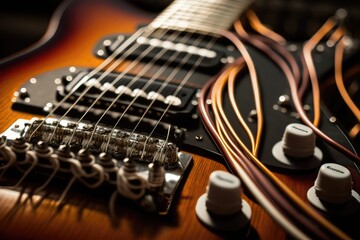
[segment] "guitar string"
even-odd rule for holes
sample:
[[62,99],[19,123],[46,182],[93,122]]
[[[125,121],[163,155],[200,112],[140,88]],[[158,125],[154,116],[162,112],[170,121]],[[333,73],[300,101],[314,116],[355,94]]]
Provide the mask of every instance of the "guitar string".
[[[149,45],[149,47],[144,51],[142,53],[139,57],[128,66],[102,91],[88,108],[82,116],[77,122],[76,125],[78,125],[83,119],[90,110],[112,86],[116,85],[119,81],[123,80],[122,78],[129,72],[137,67],[141,60],[147,56],[151,51],[155,49],[155,46]],[[154,56],[150,62],[145,65],[139,73],[135,75],[132,79],[124,88],[129,88],[152,67],[156,64],[154,63],[159,60],[167,50],[164,48]],[[169,39],[174,40],[178,37],[180,33],[176,32],[171,35]],[[71,137],[68,141],[68,145],[70,143],[76,132],[76,130],[74,130]],[[100,120],[95,124],[91,138],[92,140],[93,135],[96,130],[96,127]],[[116,100],[120,98],[125,91],[122,91],[117,95]],[[114,100],[111,105],[115,104]],[[103,115],[107,113],[107,109]],[[139,95],[135,96],[138,97]],[[90,140],[88,143],[89,144]]]
[[[179,65],[177,65],[174,69],[165,79],[163,83],[157,91],[160,95],[165,88],[170,82],[180,71],[184,64],[189,60],[192,55],[193,54],[187,54],[182,60]],[[155,102],[156,100],[157,99],[153,99],[149,104],[147,108],[144,112],[134,129],[133,128],[132,134],[133,134],[139,125],[141,121],[145,116]],[[196,39],[192,45],[193,46],[195,46],[201,42],[203,37],[201,36],[197,39]],[[196,67],[200,64],[199,63],[195,63],[192,68],[198,68]],[[176,97],[176,94],[177,90],[175,90],[175,92],[171,95]],[[207,44],[206,48],[208,48],[208,46],[213,44],[212,42],[211,44]],[[166,113],[167,111],[167,109],[166,109],[162,112]],[[185,77],[184,79],[187,78],[189,77]],[[180,86],[180,85],[178,87],[182,88]],[[117,123],[115,126],[116,127]]]
[[[60,106],[73,94],[82,83],[94,75],[107,65],[110,62],[120,53],[121,53],[121,46],[114,53],[97,68],[95,69],[89,74],[85,77],[83,79],[79,84],[62,99],[59,103],[42,121],[31,134],[29,139],[31,140],[31,137],[32,139],[34,133],[41,127],[48,117],[54,113],[57,109]],[[94,81],[92,85],[91,83],[84,92],[78,98],[68,110],[57,123],[52,134],[51,133],[50,142],[60,124],[62,119],[64,118],[83,96],[87,90],[91,88],[95,83]],[[130,43],[126,45],[130,45],[132,41],[127,41]],[[106,75],[106,71],[102,76]],[[125,45],[123,44],[122,44],[123,47]],[[99,80],[100,79],[96,80],[99,81]]]
[[[60,207],[67,194],[67,193],[70,189],[70,188],[78,177],[74,175],[74,176],[70,181],[61,195],[57,202],[58,206]],[[137,61],[135,61],[127,67],[127,69],[132,69],[132,64],[135,65],[136,65]],[[149,53],[146,51],[142,53],[140,59],[144,56],[145,56]],[[118,76],[116,80],[113,81],[117,81],[122,78]],[[80,122],[82,118],[76,123],[77,126],[79,122]],[[116,63],[115,63],[110,67],[112,68]],[[152,47],[147,48],[149,49],[152,50]],[[68,144],[69,144],[71,139],[70,139]],[[85,116],[86,112],[83,116]],[[105,92],[104,90],[103,93]],[[75,130],[73,133],[74,134]],[[125,74],[124,72],[123,74]],[[84,92],[83,93],[84,95]]]
[[[188,53],[182,60],[179,65],[177,65],[171,73],[166,77],[164,81],[159,88],[156,93],[161,95],[162,90],[166,88],[166,87],[177,73],[181,70],[181,68],[192,55],[191,53]],[[162,65],[162,66],[151,78],[148,82],[142,89],[143,91],[155,81],[159,75],[168,68],[175,58],[177,58],[180,53],[181,52],[176,52],[169,60],[166,64]],[[113,127],[109,135],[107,143],[106,148],[107,149],[110,143],[110,137],[113,133],[115,129],[118,125],[126,113],[136,101],[137,97],[130,102],[130,103],[126,109],[125,109],[120,117]],[[133,129],[131,133],[128,137],[129,138],[132,136],[142,120],[145,115],[148,111],[152,105],[157,99],[155,97],[150,103],[144,112],[142,116],[138,121],[138,122]],[[196,45],[197,43],[202,41],[202,37],[200,36],[199,38],[195,40]],[[193,34],[188,34],[189,38]]]
[[[106,150],[110,142],[110,137],[120,121],[129,108],[130,109],[132,105],[136,100],[139,96],[140,95],[137,95],[123,112],[115,125],[109,135],[108,140],[106,147]],[[148,82],[141,90],[143,91],[154,82],[154,81],[157,77],[157,75],[160,75],[161,71],[165,70],[166,69],[168,64],[162,66],[158,71]],[[94,128],[90,139],[93,137],[96,130],[96,127],[101,120],[117,100],[119,98],[117,97],[118,98],[114,99],[107,109],[97,122],[97,123]],[[173,77],[168,77],[166,81],[161,85],[160,89],[157,90],[157,93],[160,93],[166,86],[169,81]],[[156,99],[152,99],[154,100],[152,101],[143,115],[144,116],[150,108],[152,104],[156,101]],[[131,136],[143,118],[143,116],[138,122],[138,123],[130,135]],[[175,69],[175,73],[175,74],[172,73],[172,75],[176,75],[176,72],[180,70],[179,66],[178,68]],[[186,58],[188,58],[192,55],[191,54],[187,54]],[[188,60],[182,60],[182,64],[186,64],[184,62]],[[139,78],[141,74],[137,74],[136,77]],[[99,96],[100,97],[94,101],[97,101],[101,97]],[[87,145],[87,147],[90,142],[89,140]],[[192,45],[197,45],[197,43],[195,44],[193,43]],[[197,40],[197,42],[201,41],[201,40]],[[176,55],[180,53],[176,52]],[[172,56],[172,58],[176,57],[176,56]],[[172,62],[172,59],[170,59],[170,62]]]
[[[200,56],[196,62],[192,67],[187,73],[186,75],[180,83],[173,94],[173,96],[177,96],[177,95],[185,85],[190,78],[194,73],[196,69],[204,58],[203,56]],[[145,152],[146,145],[152,135],[159,124],[170,108],[172,106],[173,102],[170,100],[167,107],[165,109],[155,125],[150,133],[146,138],[143,149],[141,159],[142,159]],[[138,123],[134,129],[131,134],[133,134],[136,129],[139,125],[142,120],[150,109],[155,100],[153,100],[149,105],[148,107],[138,122]],[[212,40],[208,42],[205,48],[208,49],[212,47],[215,42],[216,38],[212,38]],[[169,75],[164,84],[164,86],[166,86],[165,84],[173,78],[173,76]],[[177,71],[173,71],[172,73],[175,73],[174,75],[175,77]],[[186,60],[183,59],[182,64],[184,64]],[[203,18],[201,21],[205,21]],[[180,66],[179,71],[181,67],[182,66]],[[160,90],[158,90],[159,94]],[[190,57],[190,55],[187,56]]]
[[[128,57],[135,52],[138,47],[141,46],[137,43],[136,39],[139,37],[137,36],[135,40],[131,40],[129,44],[134,43],[131,48],[124,53],[122,54],[120,58],[116,59],[116,61],[110,65],[110,67],[105,70],[96,81],[93,82],[87,86],[72,104],[69,108],[62,116],[57,123],[55,128],[54,129],[50,139],[49,142],[51,142],[52,138],[54,135],[56,130],[59,126],[61,121],[62,120],[66,117],[69,112],[75,108],[77,103],[81,100],[90,89],[95,86],[96,83],[101,83],[101,81],[105,79],[109,74],[121,64],[125,62],[127,57]],[[138,58],[134,60],[131,66],[134,65],[138,61],[145,57],[146,54],[142,53]],[[124,49],[129,46],[128,45],[128,44],[124,47],[123,43],[119,48]],[[79,86],[74,88],[78,89],[83,83],[81,82],[76,85]],[[85,81],[89,80],[90,78],[88,77],[84,77]],[[149,34],[147,37],[153,32],[151,30]],[[75,91],[73,90],[70,92],[75,93]],[[133,39],[133,36],[129,37]],[[97,71],[95,74],[98,73]],[[77,126],[78,122],[76,125]]]
[[[77,99],[70,108],[63,116],[58,123],[56,127],[53,132],[52,136],[54,136],[54,134],[56,130],[59,125],[61,120],[68,114],[75,104],[80,100],[83,95],[85,95],[85,92],[88,92],[86,91],[84,91],[82,95]],[[75,131],[73,131],[73,133],[68,142],[70,143],[70,142],[74,135],[76,131],[76,127],[75,127]],[[95,103],[96,101],[97,103],[97,99],[88,109],[88,111],[83,115],[87,115],[86,114],[89,110]],[[77,126],[78,124],[82,119],[82,117],[77,123],[77,124],[74,125]],[[109,86],[107,89],[109,89],[110,85]],[[105,72],[104,75],[106,75]],[[119,78],[120,80],[120,77]]]
[[[41,122],[29,137],[29,142],[34,134],[45,122],[49,117],[53,115],[58,108],[75,93],[78,88],[86,81],[97,74],[116,58],[115,63],[121,64],[121,63],[127,56],[123,57],[124,55],[128,55],[132,54],[132,51],[136,49],[136,46],[130,49],[123,53],[122,58],[116,59],[120,53],[121,53],[140,36],[144,33],[146,29],[154,31],[157,29],[146,28],[141,28],[137,31],[129,38],[124,42],[107,58],[97,67],[90,72],[66,95],[47,115]],[[105,71],[100,77],[99,79],[104,77],[110,72],[118,66],[113,64],[114,67],[110,70]],[[84,91],[85,92],[95,85],[95,82],[91,83]],[[152,32],[150,31],[147,36],[151,35]],[[79,95],[78,100],[83,96]],[[55,130],[59,125],[58,123]]]
[[[256,37],[252,37],[250,41],[250,39],[251,38],[247,37],[247,40],[254,44],[255,46],[256,40],[257,39],[253,39]],[[278,63],[280,63],[281,62],[282,64],[282,60],[279,58],[274,59],[276,58],[274,58],[273,60]],[[283,66],[282,69],[285,65],[287,68],[287,66],[285,63],[281,65]],[[269,56],[272,54],[267,53],[268,56],[269,54]],[[257,43],[256,45],[258,45]]]
[[[116,197],[117,193],[115,192],[114,192],[111,197],[110,204],[109,202],[110,206],[109,208],[112,216],[115,216],[115,205]],[[170,125],[168,129],[167,139],[164,143],[162,151],[163,149],[164,151],[165,146],[169,136],[170,130]],[[184,85],[187,80],[185,81],[183,81],[178,88],[179,89],[181,89],[181,86]],[[168,78],[169,79],[171,79],[172,78],[170,74]],[[159,119],[158,124],[161,120],[161,119],[164,115]],[[152,133],[151,132],[147,139],[151,136]],[[177,96],[176,95],[178,91],[177,90],[175,95],[174,93],[173,95]],[[156,127],[156,125],[153,129],[153,132]],[[150,105],[156,100],[154,99],[152,103]],[[117,124],[116,124],[113,129],[115,128]],[[171,101],[169,105],[170,107],[171,103]],[[145,115],[147,111],[145,111],[145,114],[143,116]],[[135,131],[136,127],[135,128],[133,131]],[[199,64],[195,64],[195,66],[197,65]],[[192,74],[188,75],[191,76]],[[150,107],[149,105],[148,110]],[[184,63],[184,61],[181,62]],[[174,72],[175,71],[171,72],[174,73]],[[165,84],[161,85],[164,86],[164,85]],[[160,92],[159,90],[158,93]],[[168,110],[164,111],[165,112]],[[211,43],[210,45],[212,45]],[[198,60],[197,62],[199,62]]]
[[[66,190],[62,195],[59,201],[57,202],[61,203],[64,197],[65,194],[66,196],[66,193],[69,188],[69,186],[72,184],[69,184],[66,189]],[[196,65],[197,65],[197,64],[196,63]],[[81,122],[81,119],[80,120]]]
[[[161,57],[161,56],[166,53],[163,51],[167,51],[167,49],[162,49],[152,60],[151,64],[147,64],[132,80],[126,87],[129,87],[144,75],[150,68],[155,66],[155,62],[160,59],[155,57],[157,57],[157,56]],[[166,68],[172,63],[180,52],[176,51],[177,54],[174,55],[170,57],[164,65],[148,80],[141,90],[142,91],[146,90],[147,86],[148,86],[153,83],[154,80],[162,73],[161,69]],[[91,141],[100,122],[116,103],[118,100],[122,95],[122,93],[119,93],[113,100],[109,105],[102,115],[100,117],[94,126],[90,139],[87,144],[86,147],[87,148]],[[123,111],[117,122],[121,121],[122,118],[127,111],[132,105],[141,95],[142,94],[136,94],[132,100],[128,105],[124,111],[123,109]],[[117,124],[115,124],[115,127],[114,126],[109,134],[109,139],[107,145],[105,149],[105,153],[107,151],[107,147],[109,144],[110,138],[112,135],[114,127],[115,129]],[[174,36],[172,37],[175,38],[170,41],[174,41],[177,37],[178,36]],[[99,99],[94,100],[98,102]],[[191,36],[187,36],[188,39]],[[168,42],[171,39],[167,39]],[[184,36],[183,41],[185,38]]]
[[[37,132],[47,119],[54,114],[56,110],[70,98],[83,83],[98,73],[114,60],[115,59],[119,64],[126,58],[120,58],[116,59],[120,53],[121,53],[140,36],[144,33],[146,29],[149,29],[154,31],[157,29],[147,28],[143,27],[145,28],[141,28],[137,31],[129,38],[124,42],[107,58],[98,66],[90,72],[87,76],[83,77],[83,80],[81,81],[67,94],[63,98],[46,116],[29,136],[29,140],[30,142],[35,132]],[[172,9],[168,9],[167,11],[171,12],[176,12],[176,8]],[[94,81],[92,85],[91,83],[87,88],[89,89],[95,85]],[[129,50],[124,54],[128,53],[131,54],[131,49],[129,52]],[[151,30],[148,34],[148,36],[151,35]],[[60,125],[58,124],[57,124],[55,130]],[[106,74],[106,72],[105,72],[101,75]],[[82,96],[78,98],[78,99],[82,97]]]
[[[74,178],[73,178],[68,185],[66,189],[60,198],[58,202],[59,203],[61,203],[63,199],[66,194],[67,190],[69,189],[72,184],[72,183],[74,180]],[[59,125],[62,119],[60,119],[60,121],[58,123]],[[57,127],[59,126],[57,125],[54,132],[55,132]],[[73,105],[74,105],[77,103],[75,102]],[[67,113],[62,117],[63,118]],[[86,78],[89,79],[89,78],[90,77]],[[114,66],[113,64],[112,66]],[[90,89],[90,86],[89,87]]]
[[[30,142],[33,136],[40,128],[50,116],[52,116],[60,106],[66,102],[77,90],[81,85],[85,83],[85,82],[103,69],[111,62],[127,47],[142,34],[145,30],[145,28],[141,28],[136,32],[128,39],[117,48],[111,55],[98,66],[85,76],[83,78],[74,88],[72,88],[70,92],[65,95],[61,101],[57,104],[55,106],[43,119],[40,123],[31,134],[29,137]],[[95,81],[92,85],[91,83],[87,88],[91,88],[95,83]],[[120,60],[121,58],[117,59]]]
[[[173,94],[175,97],[179,93],[182,88],[188,81],[195,71],[196,69],[203,59],[203,57],[200,57],[193,66],[192,68],[183,79]],[[149,135],[147,137],[145,141],[143,152],[143,155],[145,151],[145,147],[148,141],[154,132],[156,128],[160,123],[160,122],[166,114],[168,110],[169,110],[173,103],[172,101],[169,101],[169,103],[165,110],[164,110],[162,115],[161,115],[156,124]],[[208,48],[215,43],[215,38],[213,38],[212,41],[209,42],[206,47]],[[145,116],[146,112],[145,114],[142,116]]]

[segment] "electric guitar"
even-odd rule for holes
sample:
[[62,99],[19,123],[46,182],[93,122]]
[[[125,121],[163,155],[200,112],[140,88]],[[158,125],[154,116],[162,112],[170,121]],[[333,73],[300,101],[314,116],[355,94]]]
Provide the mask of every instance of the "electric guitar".
[[[244,233],[218,231],[205,226],[196,216],[195,207],[200,196],[206,192],[210,174],[216,170],[235,172],[226,162],[223,155],[202,122],[198,107],[202,87],[242,56],[232,42],[221,35],[224,30],[232,29],[232,24],[251,6],[251,1],[176,1],[157,17],[136,8],[128,2],[111,0],[76,0],[64,2],[56,12],[43,39],[32,47],[0,63],[0,103],[2,116],[0,120],[1,144],[0,167],[0,239],[93,239],[112,238],[135,239],[203,239],[236,238],[284,239],[292,234],[277,223],[250,193],[246,185],[243,197],[250,205],[252,212],[250,227]],[[299,197],[307,203],[307,191],[313,186],[320,165],[301,168],[278,161],[272,152],[273,146],[280,141],[288,124],[301,122],[293,106],[278,100],[290,94],[290,89],[282,72],[270,58],[247,42],[247,46],[257,69],[265,119],[264,132],[259,153],[260,160]],[[252,131],[256,132],[257,117],[252,114],[254,107],[249,75],[246,71],[238,77],[243,80],[236,84],[237,101],[242,112],[249,114],[247,121]],[[317,143],[323,154],[323,162],[334,162],[346,166],[352,174],[353,190],[360,191],[358,165],[319,139]],[[356,153],[347,137],[334,122],[329,121],[331,115],[323,108],[319,128],[351,152]],[[356,219],[360,216],[358,211],[349,217],[325,217],[352,238],[360,237]],[[318,76],[324,76],[333,69],[334,48],[325,46],[325,50],[314,55]],[[288,44],[294,56],[298,56],[301,44]],[[231,114],[230,103],[225,101],[224,105],[231,121],[236,123],[236,118]],[[312,106],[312,94],[304,94],[304,105]],[[307,113],[312,118],[314,113],[310,106]]]

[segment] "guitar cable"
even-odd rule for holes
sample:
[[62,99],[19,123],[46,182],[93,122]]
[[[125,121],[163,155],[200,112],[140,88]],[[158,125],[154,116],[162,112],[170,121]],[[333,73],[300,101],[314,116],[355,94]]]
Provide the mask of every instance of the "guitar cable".
[[[257,166],[265,172],[267,176],[270,176],[270,179],[277,184],[277,186],[285,192],[289,198],[293,200],[300,208],[300,209],[306,213],[311,215],[314,219],[321,220],[321,219],[320,215],[317,215],[316,212],[311,212],[312,208],[311,208],[307,205],[295,194],[284,184],[263,165],[259,159],[257,159],[256,155],[249,153],[246,154],[254,161]],[[310,229],[312,228],[315,233],[317,230],[317,227],[315,231],[312,225],[307,224],[307,220],[305,218],[301,223],[311,227],[307,229]],[[284,208],[285,213],[287,213],[289,209],[289,207],[283,207],[287,205],[281,204],[279,205]],[[325,221],[322,221],[322,224],[328,227],[332,227],[330,226],[332,225]],[[301,217],[300,216],[302,215],[298,215],[295,219],[300,221]],[[292,217],[294,216],[293,214]]]
[[226,164],[238,175],[245,185],[263,208],[285,229],[291,233],[295,237],[299,239],[310,239],[303,231],[299,230],[297,226],[293,225],[274,205],[266,196],[264,192],[259,188],[253,179],[248,175],[253,173],[252,172],[246,171],[239,161],[239,156],[234,156],[232,149],[226,149],[227,143],[222,139],[217,131],[209,112],[207,101],[207,96],[210,87],[214,81],[210,81],[203,87],[201,96],[199,99],[199,112],[203,120],[204,125],[211,135],[214,141],[221,151],[223,155],[226,160]]
[[[315,214],[313,210],[306,205],[304,206],[304,202],[301,201],[303,200],[297,199],[300,200],[300,206],[303,205],[301,206],[306,208],[304,209],[311,213],[309,214],[322,224],[325,225],[325,228],[330,229],[333,233],[339,237],[339,236],[343,238],[347,236],[343,234],[343,233],[325,219],[324,219],[315,212]],[[296,195],[294,196],[297,198],[298,198]],[[206,114],[204,113],[202,112],[202,114]],[[209,124],[207,121],[207,125]],[[251,156],[251,155],[252,154],[248,155]],[[319,218],[320,216],[320,220]],[[201,109],[201,106],[200,107]],[[254,157],[255,159],[255,156]]]
[[[296,80],[288,66],[288,64],[272,50],[268,46],[253,38],[253,36],[251,40],[246,35],[242,34],[241,35],[242,31],[239,31],[240,36],[246,41],[259,49],[272,59],[280,68],[284,73],[289,83],[291,94],[293,99],[294,105],[296,109],[304,123],[310,127],[314,132],[326,142],[333,147],[351,159],[355,160],[356,162],[360,161],[360,157],[346,148],[339,144],[329,137],[318,128],[309,120],[301,103],[301,101],[297,87],[299,80]],[[235,29],[239,30],[240,21],[235,22]],[[327,25],[331,25],[331,22],[327,21]],[[277,47],[282,47],[279,43]],[[277,44],[275,41],[273,44]],[[313,85],[316,85],[315,81]],[[314,98],[318,99],[317,97]]]
[[[325,23],[303,46],[303,54],[305,65],[304,69],[307,68],[311,82],[313,99],[314,115],[313,125],[318,128],[320,121],[321,110],[320,107],[320,92],[317,75],[315,67],[312,56],[312,51],[315,47],[324,37],[327,34],[337,25],[337,21],[333,18],[329,18]],[[305,82],[305,88],[306,90],[308,81]]]
[[359,123],[360,121],[360,110],[358,107],[351,98],[345,87],[344,82],[342,71],[342,67],[343,57],[345,50],[346,46],[347,38],[346,36],[343,36],[340,40],[338,44],[336,45],[335,54],[335,81],[340,94],[348,107],[356,118]]
[[[279,207],[283,208],[283,214],[297,217],[291,218],[287,216],[288,220],[293,219],[299,224],[305,225],[306,229],[310,229],[312,233],[316,233],[316,237],[317,236],[324,238],[326,236],[306,220],[307,219],[297,212],[293,205],[289,204],[289,203],[277,190],[268,179],[264,175],[260,173],[258,169],[246,160],[247,156],[250,156],[252,160],[256,162],[257,165],[261,165],[263,167],[261,163],[256,159],[255,154],[250,152],[243,143],[238,137],[229,122],[222,108],[222,101],[218,99],[222,99],[222,95],[224,86],[226,84],[227,78],[219,78],[213,85],[212,89],[216,89],[216,91],[212,91],[212,95],[216,94],[215,98],[211,95],[211,99],[217,99],[211,103],[214,111],[217,130],[226,147],[228,151],[232,152],[233,155],[240,156],[236,159],[243,159],[243,163],[246,167],[247,171],[251,175],[250,177],[257,182],[257,185],[260,185],[263,193],[267,194],[267,196],[273,203]],[[245,152],[246,156],[237,148],[236,144],[230,139],[235,138],[238,143]],[[231,78],[231,74],[235,71],[231,71],[228,78]],[[229,91],[229,95],[233,93]]]
[[[286,212],[287,212],[291,211],[292,207],[291,205],[287,204],[287,202],[283,200],[281,200],[281,196],[274,191],[276,190],[272,190],[271,196],[277,195],[277,203],[282,202],[281,206],[287,206]],[[319,232],[316,228],[313,228],[313,225],[307,224],[306,219],[303,219],[302,223],[306,225],[307,225],[308,229],[312,229],[313,232],[317,232],[318,237],[319,236],[324,236],[323,234]],[[262,192],[266,192],[271,190],[268,189],[275,189],[270,186],[269,187],[269,183],[266,179],[261,182],[267,186],[263,188]],[[244,57],[246,56],[248,61],[251,61],[251,57],[244,51],[244,47],[242,53]],[[218,85],[217,87],[215,84],[213,88],[216,88],[217,90],[216,92],[220,92],[222,91],[218,91]],[[302,217],[298,215],[295,219],[301,219]],[[252,75],[256,75],[256,71],[252,71]],[[243,154],[241,158],[240,156],[240,159],[244,159],[246,158]],[[241,155],[241,153],[240,149],[236,152]],[[225,139],[226,138],[221,137],[221,132],[219,133],[221,139]],[[258,179],[263,177],[258,175],[259,176],[254,179]],[[217,102],[212,97],[213,103]],[[225,115],[224,114],[220,114],[224,119]],[[253,170],[249,172],[256,172],[253,167]],[[221,124],[221,121],[218,121],[217,124]],[[256,97],[260,96],[256,93]],[[245,164],[248,161],[244,160]],[[257,90],[254,92],[258,92],[258,88]],[[223,140],[223,143],[227,141]],[[261,134],[261,131],[258,132]],[[226,148],[229,150],[229,147]],[[216,110],[214,113],[216,114]],[[289,220],[290,219],[286,220],[289,221]],[[229,33],[228,36],[230,35]],[[214,109],[214,104],[213,107]],[[237,159],[239,158],[238,156]]]
[[[247,41],[253,43],[254,46],[255,44],[255,42],[253,38],[252,37],[251,41]],[[343,32],[340,30],[336,30],[335,33],[338,33],[336,34]],[[276,62],[277,62],[275,59],[273,60]],[[335,34],[331,35],[334,36],[335,36]],[[270,54],[266,54],[269,55],[270,57]],[[339,37],[337,36],[336,36],[337,38]]]

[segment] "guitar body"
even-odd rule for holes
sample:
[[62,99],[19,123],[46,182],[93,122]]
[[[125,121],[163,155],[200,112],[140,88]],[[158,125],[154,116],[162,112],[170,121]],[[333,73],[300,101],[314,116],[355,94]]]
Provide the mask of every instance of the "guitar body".
[[[235,234],[227,234],[208,229],[198,220],[194,209],[198,198],[205,192],[210,173],[215,170],[228,170],[224,161],[217,159],[210,159],[197,152],[191,152],[193,159],[190,171],[186,173],[186,181],[180,185],[169,213],[165,216],[152,215],[138,209],[122,198],[118,199],[116,206],[116,218],[110,216],[108,205],[110,194],[101,196],[99,192],[89,193],[78,192],[74,190],[69,190],[67,203],[61,208],[56,207],[56,197],[52,198],[52,187],[57,194],[61,194],[64,184],[58,189],[54,186],[49,186],[47,193],[49,197],[42,198],[38,195],[29,197],[25,186],[24,193],[6,188],[0,189],[0,239],[7,239],[149,239],[216,239],[226,237],[240,237]],[[136,31],[139,25],[150,22],[154,16],[138,9],[126,2],[109,0],[80,0],[69,1],[63,5],[61,10],[57,11],[44,38],[35,46],[13,57],[0,65],[0,103],[1,109],[0,132],[4,132],[13,122],[20,118],[31,119],[34,115],[12,110],[13,93],[19,89],[24,83],[33,77],[52,70],[71,66],[96,68],[103,60],[93,55],[95,44],[105,36],[117,33],[131,34]],[[253,213],[251,222],[250,237],[264,239],[286,239],[286,234],[251,197],[243,196],[250,204]],[[291,175],[276,173],[278,177],[303,199],[306,199],[306,192],[312,186],[317,172],[313,172]],[[339,223],[341,228],[348,232],[356,233],[353,227],[355,221],[347,220],[346,223]],[[48,89],[38,89],[45,93]]]

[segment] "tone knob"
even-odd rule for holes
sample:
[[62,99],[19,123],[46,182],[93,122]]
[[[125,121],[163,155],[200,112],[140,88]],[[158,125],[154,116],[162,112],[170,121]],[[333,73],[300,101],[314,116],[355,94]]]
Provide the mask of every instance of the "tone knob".
[[312,129],[302,124],[292,123],[287,126],[283,135],[282,142],[282,147],[285,154],[291,157],[300,158],[304,158],[312,156],[314,154],[315,144],[315,135],[312,130]]
[[209,183],[207,187],[207,192],[198,199],[196,206],[196,213],[200,221],[206,225],[217,230],[228,231],[235,231],[240,230],[248,226],[251,218],[251,209],[248,203],[242,199],[242,189],[240,180],[235,176],[227,172],[221,171],[214,171],[209,178]]
[[282,139],[279,142],[275,144],[272,150],[273,156],[280,162],[290,166],[297,170],[305,170],[314,169],[318,167],[321,163],[322,159],[322,153],[320,149],[316,147],[316,137],[312,129],[302,124],[296,123],[292,123],[286,126]]
[[316,207],[324,211],[328,212],[332,214],[341,215],[348,215],[357,210],[360,204],[360,199],[359,194],[355,192],[352,188],[352,180],[350,172],[347,168],[338,164],[332,163],[326,163],[321,166],[319,170],[318,174],[313,187],[310,188],[307,193],[307,197],[310,203]]

